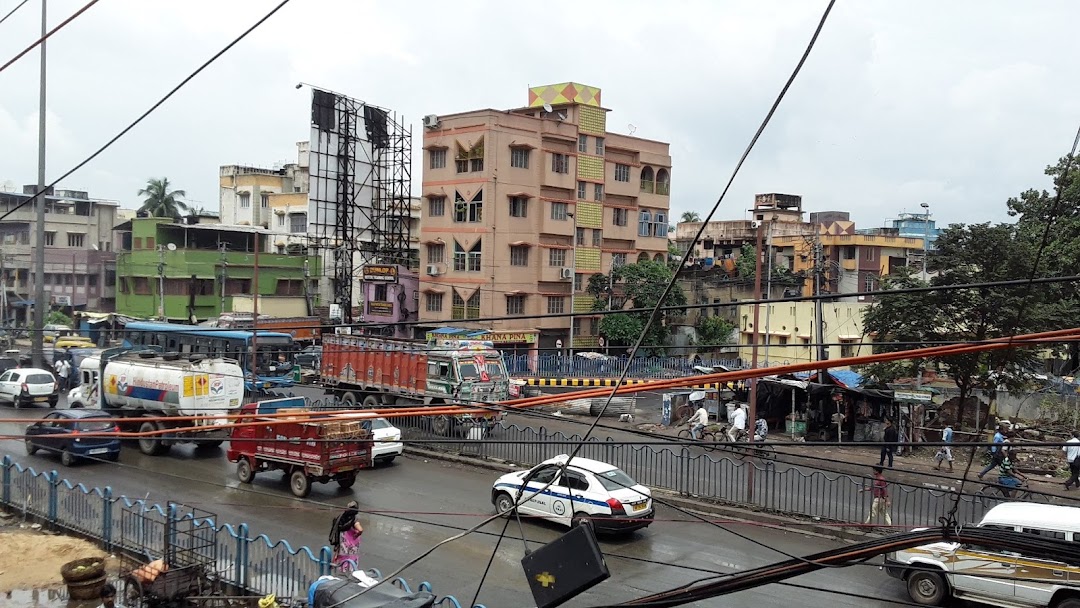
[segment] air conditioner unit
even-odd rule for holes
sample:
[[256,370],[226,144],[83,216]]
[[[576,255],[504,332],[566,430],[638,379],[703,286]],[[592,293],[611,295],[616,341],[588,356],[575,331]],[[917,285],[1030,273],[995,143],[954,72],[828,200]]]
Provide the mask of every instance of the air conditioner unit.
[[570,268],[561,268],[561,278],[565,280],[574,279],[574,269]]
[[439,116],[432,114],[424,116],[423,120],[425,128],[433,129],[439,127]]
[[440,267],[437,265],[432,264],[427,266],[427,274],[430,276],[437,276],[441,274]]

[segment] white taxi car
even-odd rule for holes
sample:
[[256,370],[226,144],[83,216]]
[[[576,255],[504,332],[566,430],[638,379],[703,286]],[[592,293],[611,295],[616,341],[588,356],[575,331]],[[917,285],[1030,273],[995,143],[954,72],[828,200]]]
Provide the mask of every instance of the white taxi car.
[[[579,457],[575,457],[560,475],[560,469],[570,458],[564,454],[546,461],[529,470],[505,474],[496,480],[491,490],[491,499],[496,511],[507,515],[511,513],[525,477],[529,477],[518,512],[523,515],[537,516],[569,526],[589,521],[598,532],[629,532],[647,527],[652,521],[653,507],[650,490],[636,482],[620,469],[604,462]],[[550,487],[541,491],[550,482]]]
[[[884,566],[890,575],[905,582],[909,595],[914,602],[924,605],[942,605],[952,597],[1003,607],[1031,607],[1080,608],[1080,559],[1067,564],[1039,555],[1026,555],[994,548],[947,542],[938,542],[887,554]],[[986,513],[977,527],[1018,532],[1076,543],[1080,542],[1080,508],[1057,505],[1047,505],[1024,502],[1011,502],[997,505]]]
[[373,451],[373,458],[378,463],[389,463],[403,453],[402,433],[400,429],[394,426],[385,418],[370,419],[370,428],[374,442]]

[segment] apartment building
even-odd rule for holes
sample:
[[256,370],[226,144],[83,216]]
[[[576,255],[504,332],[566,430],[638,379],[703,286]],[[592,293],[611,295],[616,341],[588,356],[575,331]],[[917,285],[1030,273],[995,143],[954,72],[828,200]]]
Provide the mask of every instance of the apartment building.
[[[118,202],[91,198],[86,191],[55,190],[15,211],[0,224],[0,289],[5,294],[0,303],[5,309],[0,314],[5,320],[13,320],[18,324],[28,324],[32,317],[34,294],[33,250],[37,248],[35,229],[38,204],[43,204],[45,213],[45,266],[43,280],[47,306],[68,312],[75,310],[113,312],[115,304],[115,257],[112,231],[119,206]],[[25,186],[22,192],[0,192],[0,214],[7,213],[32,198],[37,186]]]
[[[910,264],[916,259],[920,260],[923,252],[923,239],[885,234],[861,234],[857,233],[831,234],[824,231],[813,239],[787,236],[773,238],[773,245],[777,256],[796,274],[812,277],[816,263],[822,275],[821,292],[845,294],[878,290],[882,278]],[[803,295],[814,295],[814,280],[806,280],[802,290]],[[873,302],[873,296],[852,296],[844,300],[862,302]],[[816,241],[820,243],[821,261],[815,261],[814,249]]]
[[[645,259],[667,259],[671,165],[669,144],[608,131],[599,88],[574,83],[529,88],[527,106],[510,110],[487,109],[425,118],[422,199],[420,320],[434,326],[449,324],[488,330],[487,336],[503,349],[555,348],[560,345],[576,348],[595,348],[599,337],[599,318],[589,315],[593,298],[583,292],[591,275],[611,273],[612,267]],[[498,321],[467,322],[490,317],[511,317]]]
[[[758,342],[758,364],[772,366],[805,363],[817,360],[815,308],[814,301],[784,302],[760,306],[758,313],[758,327],[754,328],[754,305],[741,303],[737,309],[736,324],[740,335],[739,358],[748,362],[752,360],[754,342]],[[822,331],[828,359],[869,355],[871,350],[863,329],[863,316],[869,304],[862,302],[825,302],[822,308]]]

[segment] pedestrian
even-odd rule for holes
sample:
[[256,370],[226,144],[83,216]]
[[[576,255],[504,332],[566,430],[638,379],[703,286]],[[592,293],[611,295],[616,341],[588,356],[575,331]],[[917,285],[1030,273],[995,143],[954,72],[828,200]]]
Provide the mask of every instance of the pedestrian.
[[343,533],[355,526],[356,522],[356,518],[359,513],[358,509],[358,505],[356,501],[349,501],[344,511],[337,517],[333,520],[331,529],[328,540],[335,553],[335,558],[341,548],[342,539]]
[[114,585],[110,583],[105,583],[101,589],[99,596],[101,603],[101,608],[116,608],[116,589]]
[[990,462],[977,476],[980,480],[990,471],[1000,466],[1003,454],[1000,444],[1005,443],[1005,436],[1000,425],[998,426],[993,437],[993,443],[997,445],[990,446]]
[[66,359],[62,358],[55,363],[54,368],[58,377],[60,387],[64,390],[68,390],[69,378],[71,371],[71,365]]
[[1072,438],[1068,440],[1062,449],[1069,464],[1070,472],[1070,476],[1064,485],[1066,490],[1070,490],[1074,487],[1080,487],[1080,431],[1073,430],[1072,433]]
[[1013,456],[1012,449],[1006,445],[1002,445],[999,469],[998,483],[1002,488],[1005,498],[1011,498],[1012,490],[1022,486],[1022,481],[1028,480],[1024,475],[1015,470],[1012,457]]
[[942,461],[948,462],[949,472],[953,472],[953,462],[954,458],[949,444],[952,444],[954,431],[951,424],[947,422],[945,427],[942,431],[941,440],[945,445],[941,446],[934,457],[935,463],[935,470],[940,470]]
[[861,489],[860,492],[864,492],[868,490],[872,492],[872,500],[870,512],[867,517],[864,523],[868,524],[880,515],[883,515],[887,526],[892,526],[892,520],[890,511],[891,505],[888,490],[888,484],[883,474],[883,468],[879,466],[873,466],[874,473],[871,487]]
[[898,434],[896,429],[891,420],[887,419],[884,431],[883,444],[881,448],[879,466],[885,466],[886,458],[888,461],[888,467],[893,469],[895,451],[898,440]]

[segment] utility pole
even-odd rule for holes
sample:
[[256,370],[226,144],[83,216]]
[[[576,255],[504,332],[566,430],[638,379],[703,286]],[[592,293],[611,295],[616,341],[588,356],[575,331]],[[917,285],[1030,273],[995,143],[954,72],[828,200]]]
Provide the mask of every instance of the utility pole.
[[254,236],[254,261],[252,287],[252,339],[251,366],[253,386],[256,386],[257,380],[258,350],[257,345],[258,307],[259,285],[259,258],[260,242],[258,228],[255,228]]
[[226,287],[228,278],[228,260],[226,252],[227,244],[223,242],[219,244],[219,249],[221,256],[221,276],[220,299],[220,305],[219,316],[225,313],[226,303],[226,297],[227,291]]
[[922,272],[922,279],[928,281],[927,268],[928,246],[929,241],[930,219],[929,203],[924,202],[919,205],[924,209],[924,230],[923,249]]
[[161,321],[166,321],[164,297],[165,279],[165,246],[159,244],[157,248],[159,255],[158,273],[159,281],[159,293],[158,316]]
[[[823,301],[819,298],[815,298],[815,340],[817,344],[817,361],[824,361],[828,360],[828,352],[825,344],[823,324]],[[822,276],[824,272],[823,247],[819,237],[815,237],[813,246],[814,250],[814,296],[820,296],[822,292]],[[822,367],[821,374],[827,373],[827,369]]]
[[773,259],[772,250],[772,235],[773,223],[779,218],[774,214],[768,226],[768,232],[765,245],[765,253],[767,262],[766,267],[766,299],[770,301],[767,305],[766,311],[765,330],[765,368],[769,367],[770,361],[771,331],[770,325],[771,309],[773,305],[771,301],[771,279]]
[[[762,253],[763,225],[759,223],[756,234],[754,296],[756,302],[761,299],[762,283]],[[758,386],[758,379],[752,377],[750,387],[747,421],[747,431],[751,441],[755,435],[757,390]],[[752,368],[756,369],[758,365],[759,322],[760,304],[755,303],[753,308],[753,339],[751,351]],[[747,467],[747,485],[748,497],[753,497],[754,481],[754,467]]]
[[43,329],[45,322],[45,300],[44,281],[45,257],[45,183],[46,135],[46,49],[47,21],[46,0],[41,0],[41,31],[39,87],[38,164],[36,211],[34,263],[35,284],[33,330],[31,334],[32,340],[32,360],[35,367],[41,368],[44,363]]

